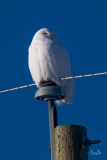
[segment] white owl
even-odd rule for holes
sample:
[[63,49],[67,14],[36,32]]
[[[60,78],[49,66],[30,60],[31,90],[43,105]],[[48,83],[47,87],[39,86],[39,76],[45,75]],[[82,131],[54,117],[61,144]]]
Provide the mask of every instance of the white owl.
[[29,48],[29,56],[28,61],[29,67],[33,80],[35,83],[37,87],[41,87],[45,82],[53,82],[58,85],[65,91],[66,96],[67,97],[61,100],[55,102],[59,105],[63,102],[69,104],[73,103],[72,96],[74,89],[74,81],[73,79],[67,80],[63,80],[62,82],[61,78],[71,76],[71,71],[70,60],[68,54],[66,50],[60,43],[58,40],[57,36],[53,30],[47,28],[43,28],[36,32],[36,33],[33,38],[33,39]]

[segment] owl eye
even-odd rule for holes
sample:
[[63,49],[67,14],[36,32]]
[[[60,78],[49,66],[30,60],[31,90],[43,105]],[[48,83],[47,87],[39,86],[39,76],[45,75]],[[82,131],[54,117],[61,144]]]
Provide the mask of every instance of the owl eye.
[[45,32],[42,33],[45,35],[47,35],[47,33]]

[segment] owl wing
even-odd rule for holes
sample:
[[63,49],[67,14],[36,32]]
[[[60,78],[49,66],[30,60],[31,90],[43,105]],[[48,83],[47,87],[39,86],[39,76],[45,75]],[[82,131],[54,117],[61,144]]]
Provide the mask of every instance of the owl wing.
[[73,79],[67,80],[63,80],[62,82],[61,78],[66,77],[72,76],[71,73],[71,68],[70,59],[68,54],[65,48],[59,43],[53,43],[51,47],[51,51],[49,52],[50,54],[49,56],[48,67],[50,71],[52,76],[51,75],[51,80],[62,87],[62,88],[65,92],[66,94],[66,98],[62,100],[63,102],[67,103],[71,103],[73,102],[72,97],[73,92],[74,94],[74,81]]
[[48,57],[50,57],[49,63],[48,61],[49,67],[53,73],[56,77],[57,81],[61,84],[63,83],[64,84],[65,82],[65,85],[67,81],[61,81],[61,78],[71,76],[71,68],[69,56],[65,48],[59,43],[53,43],[51,47],[50,55],[52,55]]

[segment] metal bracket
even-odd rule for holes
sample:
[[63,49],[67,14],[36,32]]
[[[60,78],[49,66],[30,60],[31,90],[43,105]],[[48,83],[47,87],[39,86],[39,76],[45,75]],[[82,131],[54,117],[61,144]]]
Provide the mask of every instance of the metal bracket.
[[82,149],[87,150],[85,151],[89,152],[89,146],[91,146],[93,144],[97,144],[101,142],[100,140],[94,140],[92,141],[87,138],[84,136],[82,136]]

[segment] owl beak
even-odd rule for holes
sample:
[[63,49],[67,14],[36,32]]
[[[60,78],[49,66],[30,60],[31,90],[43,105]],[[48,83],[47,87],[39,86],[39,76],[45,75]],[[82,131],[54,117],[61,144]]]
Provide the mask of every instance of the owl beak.
[[53,38],[50,32],[48,35],[50,40],[54,41],[53,40]]

